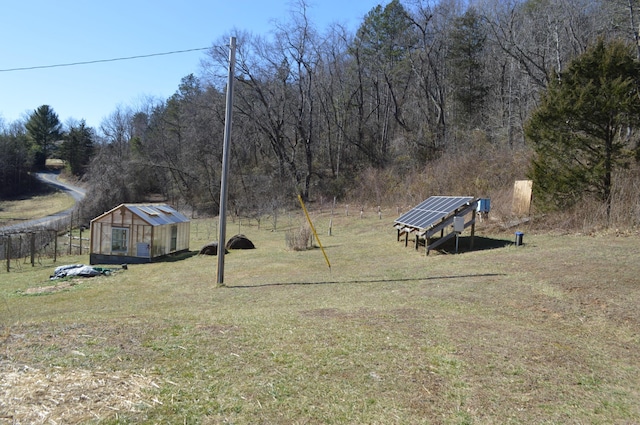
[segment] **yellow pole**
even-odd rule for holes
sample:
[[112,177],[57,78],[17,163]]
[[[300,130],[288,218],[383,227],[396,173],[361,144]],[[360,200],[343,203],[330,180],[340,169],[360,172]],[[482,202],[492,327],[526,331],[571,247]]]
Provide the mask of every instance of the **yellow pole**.
[[331,269],[331,266],[329,260],[323,247],[321,243],[317,233],[314,227],[307,210],[301,196],[298,193],[298,198],[311,229],[321,249],[329,269]]

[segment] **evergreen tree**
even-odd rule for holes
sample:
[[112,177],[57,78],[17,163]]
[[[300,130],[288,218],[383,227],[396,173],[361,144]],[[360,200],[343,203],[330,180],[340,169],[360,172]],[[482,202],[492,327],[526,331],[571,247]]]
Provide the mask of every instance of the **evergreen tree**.
[[26,192],[31,188],[29,172],[33,164],[33,156],[30,152],[29,145],[26,134],[20,127],[17,131],[5,130],[0,131],[0,199]]
[[406,115],[413,75],[410,62],[410,56],[418,41],[417,34],[407,11],[399,0],[393,0],[383,8],[380,4],[368,13],[357,31],[349,50],[354,59],[356,82],[353,99],[356,103],[356,115],[353,120],[353,136],[350,131],[347,136],[354,145],[363,152],[374,165],[383,166],[388,160],[393,134],[398,127],[407,131],[412,130]]
[[450,35],[451,44],[449,58],[451,64],[450,75],[454,99],[459,107],[457,121],[472,127],[480,126],[483,122],[482,118],[484,110],[485,99],[489,89],[487,81],[484,74],[485,46],[487,38],[485,29],[483,28],[481,15],[472,6],[460,17],[454,20],[454,27]]
[[534,182],[534,194],[541,207],[548,209],[568,207],[579,201],[587,193],[593,193],[606,204],[608,213],[611,207],[612,174],[617,168],[625,165],[632,157],[629,140],[631,131],[640,121],[640,93],[638,84],[640,80],[640,66],[632,49],[619,40],[609,43],[600,40],[597,44],[575,59],[564,72],[552,76],[539,106],[525,126],[525,133],[535,152],[530,175]]
[[49,156],[54,146],[54,143],[62,139],[62,126],[57,115],[49,105],[42,105],[31,114],[25,126],[27,130],[29,138],[34,142],[35,152],[35,167],[38,169],[45,169],[46,160]]
[[401,62],[408,52],[407,44],[415,42],[410,36],[411,21],[407,12],[399,0],[392,0],[386,7],[378,5],[367,14],[356,35],[355,43],[369,58],[376,58],[381,62],[376,65],[389,67]]
[[84,174],[85,170],[88,165],[93,154],[94,147],[93,134],[93,130],[86,126],[84,119],[79,125],[71,127],[62,144],[60,154],[62,159],[66,161],[69,171],[74,175],[79,176]]

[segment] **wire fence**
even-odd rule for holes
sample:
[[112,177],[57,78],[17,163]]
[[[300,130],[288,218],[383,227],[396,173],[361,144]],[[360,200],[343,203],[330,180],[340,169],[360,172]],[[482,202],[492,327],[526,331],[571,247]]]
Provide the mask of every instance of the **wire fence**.
[[0,272],[7,272],[18,271],[27,266],[43,265],[43,262],[56,263],[60,257],[67,255],[80,255],[89,253],[89,230],[82,225],[82,219],[79,214],[72,214],[68,217],[62,217],[50,220],[45,225],[41,225],[4,231],[0,230],[0,261],[2,265]]

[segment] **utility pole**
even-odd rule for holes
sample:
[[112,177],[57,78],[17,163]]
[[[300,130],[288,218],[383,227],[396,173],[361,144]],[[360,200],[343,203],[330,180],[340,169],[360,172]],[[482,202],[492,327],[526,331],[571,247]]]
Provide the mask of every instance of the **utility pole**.
[[217,255],[218,259],[217,278],[217,284],[224,287],[224,259],[226,239],[226,223],[228,190],[228,177],[230,140],[232,125],[233,91],[233,85],[235,62],[236,38],[231,36],[230,43],[229,64],[227,88],[226,99],[226,108],[224,138],[221,180],[220,200],[219,223],[219,233]]

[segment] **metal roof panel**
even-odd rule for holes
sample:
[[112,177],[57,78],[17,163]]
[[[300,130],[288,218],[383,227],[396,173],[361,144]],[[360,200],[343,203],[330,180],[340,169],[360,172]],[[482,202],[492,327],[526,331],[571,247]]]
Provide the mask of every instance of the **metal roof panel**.
[[136,204],[126,204],[124,205],[135,214],[141,217],[150,224],[154,226],[187,222],[190,220],[187,217],[165,204],[160,205],[156,204],[148,204],[144,205]]

